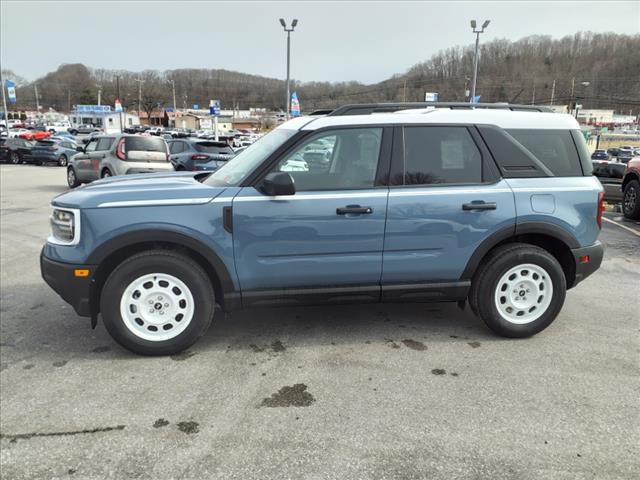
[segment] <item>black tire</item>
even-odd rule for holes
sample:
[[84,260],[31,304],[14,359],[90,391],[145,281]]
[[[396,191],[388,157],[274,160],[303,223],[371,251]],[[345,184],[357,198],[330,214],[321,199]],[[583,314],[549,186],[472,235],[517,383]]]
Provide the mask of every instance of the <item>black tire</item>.
[[80,183],[77,178],[77,175],[74,168],[72,167],[68,167],[67,172],[67,182],[69,187],[71,188],[75,188],[80,185]]
[[102,170],[101,174],[101,178],[108,178],[112,176],[112,174],[110,170],[106,168]]
[[[132,352],[143,355],[169,355],[181,352],[195,343],[208,330],[213,317],[215,305],[214,291],[210,280],[203,268],[191,259],[178,253],[166,250],[154,250],[137,254],[123,261],[109,276],[102,290],[100,302],[102,317],[106,328],[115,341]],[[155,341],[142,338],[136,334],[125,324],[120,311],[120,304],[128,286],[142,276],[155,273],[170,275],[182,281],[190,291],[194,302],[193,316],[184,331],[169,340]]]
[[[474,277],[469,297],[469,303],[490,329],[499,335],[511,338],[520,338],[532,336],[548,327],[558,315],[563,305],[566,294],[566,278],[563,270],[556,258],[547,251],[539,247],[523,243],[512,243],[498,247],[491,251],[483,261]],[[515,323],[506,319],[496,306],[496,290],[504,287],[498,284],[503,276],[512,268],[525,264],[532,264],[543,269],[548,275],[553,291],[549,304],[542,315],[528,323]]]
[[68,160],[66,155],[62,154],[58,159],[57,164],[61,167],[66,167],[68,163]]
[[21,163],[21,159],[19,154],[16,152],[11,152],[10,155],[10,161],[12,164],[17,165]]
[[640,181],[633,179],[626,184],[623,192],[622,209],[624,216],[629,219],[638,220],[640,219]]

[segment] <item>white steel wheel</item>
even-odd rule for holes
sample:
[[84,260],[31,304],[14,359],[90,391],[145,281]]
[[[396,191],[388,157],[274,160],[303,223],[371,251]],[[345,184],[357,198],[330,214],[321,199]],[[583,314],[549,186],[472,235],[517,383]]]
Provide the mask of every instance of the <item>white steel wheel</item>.
[[501,317],[508,322],[521,325],[533,322],[544,314],[552,302],[553,294],[553,283],[547,271],[538,265],[532,264],[522,264],[509,269],[499,280],[496,286],[494,298],[496,308]]
[[139,277],[130,283],[122,294],[120,304],[120,311],[123,322],[129,331],[141,339],[156,342],[160,342],[172,339],[179,335],[186,329],[193,319],[195,308],[195,304],[193,296],[186,284],[179,279],[171,275],[163,273],[151,273]]

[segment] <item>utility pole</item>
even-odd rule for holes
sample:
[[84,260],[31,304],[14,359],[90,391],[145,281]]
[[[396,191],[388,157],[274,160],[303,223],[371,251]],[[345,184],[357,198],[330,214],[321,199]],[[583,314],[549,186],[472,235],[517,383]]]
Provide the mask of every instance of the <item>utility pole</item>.
[[290,35],[294,30],[298,22],[297,18],[292,20],[291,27],[292,28],[288,28],[284,19],[280,18],[280,23],[284,29],[287,34],[287,56],[286,91],[286,106],[287,110],[286,117],[289,118],[290,114],[291,107],[290,88]]
[[4,113],[4,124],[8,131],[9,124],[8,126],[8,112],[6,100],[5,87],[4,79],[3,79],[1,71],[0,72],[0,87],[2,90],[2,94]]
[[535,81],[534,79],[532,95],[532,100],[531,105],[535,105]]
[[[137,82],[138,82],[138,106],[137,111],[138,109],[138,116],[140,120],[140,115],[142,107],[142,83],[144,83],[144,79],[143,81],[139,76],[138,79],[133,80]],[[150,118],[149,121],[150,123]]]
[[37,85],[38,84],[34,83],[35,96],[36,106],[36,114],[38,114],[40,110],[39,100],[39,96],[38,92]]
[[[569,113],[570,113],[575,110],[575,103],[576,105],[574,94],[575,81],[575,77],[572,77],[571,84],[571,91],[570,100]],[[577,118],[577,113],[576,116]]]
[[102,89],[101,85],[98,85],[98,106],[102,105],[101,104],[101,99]]
[[68,111],[71,112],[71,91],[72,90],[68,89]]
[[555,89],[556,81],[554,78],[552,85],[552,90],[551,94],[550,105],[553,105],[555,93]]
[[403,94],[403,102],[406,103],[406,88],[407,82],[406,77],[404,81]]
[[470,23],[473,31],[476,35],[475,51],[474,58],[474,68],[471,97],[470,99],[472,103],[475,98],[476,94],[477,74],[478,66],[479,44],[479,35],[484,32],[485,28],[490,24],[490,20],[486,20],[483,24],[480,30],[476,30],[476,21],[472,19]]
[[120,84],[119,79],[120,81],[120,77],[118,74],[116,77],[116,81],[117,99],[120,106],[119,116],[120,130],[121,134],[123,131],[122,110],[122,102],[120,96]]

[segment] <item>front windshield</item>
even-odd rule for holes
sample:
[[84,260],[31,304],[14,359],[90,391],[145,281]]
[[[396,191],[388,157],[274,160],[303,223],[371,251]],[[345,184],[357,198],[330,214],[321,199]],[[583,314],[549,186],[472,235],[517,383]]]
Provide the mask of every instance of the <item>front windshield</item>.
[[297,130],[289,129],[276,129],[261,138],[224,165],[218,169],[205,180],[204,183],[211,186],[237,186],[259,165],[297,132]]

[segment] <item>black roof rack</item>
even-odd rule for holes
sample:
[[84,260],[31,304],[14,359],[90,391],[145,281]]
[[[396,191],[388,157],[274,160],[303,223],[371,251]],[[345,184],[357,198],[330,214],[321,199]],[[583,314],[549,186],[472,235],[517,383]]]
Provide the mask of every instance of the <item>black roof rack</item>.
[[334,111],[332,110],[334,109],[317,109],[319,110],[315,110],[308,114],[308,116],[316,116],[327,115]]
[[546,106],[523,105],[503,103],[477,103],[455,102],[412,102],[408,103],[383,103],[361,104],[353,104],[340,106],[326,115],[333,116],[356,115],[367,115],[375,113],[391,113],[399,110],[416,109],[423,109],[429,107],[456,109],[499,109],[515,111],[552,112],[554,111]]

